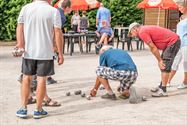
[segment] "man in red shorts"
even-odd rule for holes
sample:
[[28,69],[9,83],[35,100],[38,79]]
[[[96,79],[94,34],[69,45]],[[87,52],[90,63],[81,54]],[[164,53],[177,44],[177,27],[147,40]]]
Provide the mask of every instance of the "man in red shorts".
[[[129,36],[134,37],[138,37],[142,40],[149,46],[150,50],[156,58],[158,62],[158,65],[161,71],[161,82],[159,86],[151,90],[152,92],[156,92],[155,93],[151,95],[154,97],[163,97],[168,96],[167,92],[166,91],[166,86],[173,61],[180,47],[180,40],[177,34],[173,32],[168,29],[163,28],[158,26],[143,26],[135,22],[135,23],[130,24],[129,29]],[[159,50],[162,50],[162,54],[159,53]]]

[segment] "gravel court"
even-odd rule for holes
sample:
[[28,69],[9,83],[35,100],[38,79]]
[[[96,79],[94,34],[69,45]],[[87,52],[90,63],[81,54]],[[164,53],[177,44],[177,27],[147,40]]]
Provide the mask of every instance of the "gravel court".
[[[135,85],[139,95],[146,95],[149,101],[136,104],[129,104],[128,100],[121,100],[113,101],[100,99],[100,95],[104,94],[104,90],[98,92],[98,96],[89,101],[82,97],[73,95],[68,97],[65,95],[68,90],[73,94],[74,90],[82,90],[88,94],[95,81],[95,70],[98,64],[98,56],[93,53],[87,54],[81,54],[77,52],[70,56],[65,53],[65,63],[61,66],[55,65],[56,76],[55,74],[54,77],[59,83],[52,85],[47,85],[49,96],[62,103],[62,107],[44,107],[49,113],[49,117],[38,120],[33,119],[32,115],[35,105],[29,105],[28,108],[30,115],[28,119],[20,119],[15,116],[15,113],[20,105],[20,95],[19,88],[20,86],[17,80],[20,73],[21,63],[21,58],[13,58],[11,54],[13,47],[0,47],[0,125],[65,125],[71,125],[75,124],[80,125],[86,124],[87,125],[122,125],[126,124],[131,125],[187,125],[187,90],[177,90],[176,87],[183,79],[183,71],[182,64],[172,82],[173,87],[168,88],[169,98],[152,98],[151,95],[150,89],[158,84],[160,80],[159,75],[160,75],[156,60],[148,50],[136,51],[130,52],[130,53],[138,68],[139,77]],[[111,84],[114,91],[119,83],[115,81],[111,81]]]

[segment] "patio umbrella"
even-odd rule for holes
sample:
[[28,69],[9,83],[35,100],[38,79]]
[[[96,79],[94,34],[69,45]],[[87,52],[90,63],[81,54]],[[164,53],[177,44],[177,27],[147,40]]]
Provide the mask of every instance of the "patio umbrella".
[[150,8],[159,8],[158,12],[158,16],[157,25],[159,25],[160,15],[160,10],[163,9],[177,9],[177,7],[176,3],[172,0],[143,0],[142,2],[138,4],[138,8],[145,8],[143,9]]
[[[101,5],[100,4],[97,0],[71,0],[71,9],[74,10],[86,10],[90,9],[97,8]],[[61,6],[59,5],[65,0],[60,0],[53,6],[57,8]]]

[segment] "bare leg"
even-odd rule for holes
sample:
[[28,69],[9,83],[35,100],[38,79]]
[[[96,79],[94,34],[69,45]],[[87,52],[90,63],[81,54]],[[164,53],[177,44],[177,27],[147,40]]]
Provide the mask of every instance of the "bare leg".
[[108,37],[107,34],[104,40],[104,45],[108,45]]
[[185,72],[184,75],[184,79],[183,83],[187,85],[187,72]]
[[167,84],[171,84],[170,83],[172,79],[176,73],[176,70],[172,70],[169,75],[169,77],[167,83]]
[[105,32],[101,37],[101,38],[98,44],[102,44],[107,36],[107,34]]
[[37,88],[36,98],[37,97],[36,109],[40,111],[42,108],[42,104],[44,97],[46,94],[46,77],[41,77],[37,76],[38,83]]
[[27,75],[23,75],[23,78],[21,87],[21,91],[22,105],[23,108],[27,108],[28,100],[30,93],[30,84],[32,77],[33,76]]
[[94,89],[98,90],[99,86],[100,88],[101,82],[99,80],[98,76],[96,79],[96,82],[94,86]]
[[104,87],[107,91],[108,93],[112,92],[113,93],[108,81],[109,80],[99,77],[96,78],[99,80],[99,81]]
[[162,81],[162,86],[164,86],[164,88],[167,84],[169,76],[169,73],[163,72],[161,73]]
[[98,78],[97,76],[96,81],[94,87],[90,92],[90,95],[93,97],[95,97],[97,93],[98,88],[100,87],[101,83]]

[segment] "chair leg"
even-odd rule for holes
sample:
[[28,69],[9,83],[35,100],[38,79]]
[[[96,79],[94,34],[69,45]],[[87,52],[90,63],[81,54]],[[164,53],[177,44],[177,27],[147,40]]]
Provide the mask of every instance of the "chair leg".
[[118,48],[119,44],[119,40],[117,40],[117,43],[116,48]]
[[89,52],[91,52],[91,44],[93,43],[89,43]]
[[122,42],[122,48],[124,51],[125,42]]
[[80,40],[79,43],[80,52],[83,53],[83,46]]
[[68,39],[67,50],[68,53],[69,51],[70,41],[68,37]]
[[140,49],[139,44],[140,44],[139,40],[136,41],[137,49],[138,51]]
[[133,48],[132,43],[130,43],[131,51],[133,51]]

